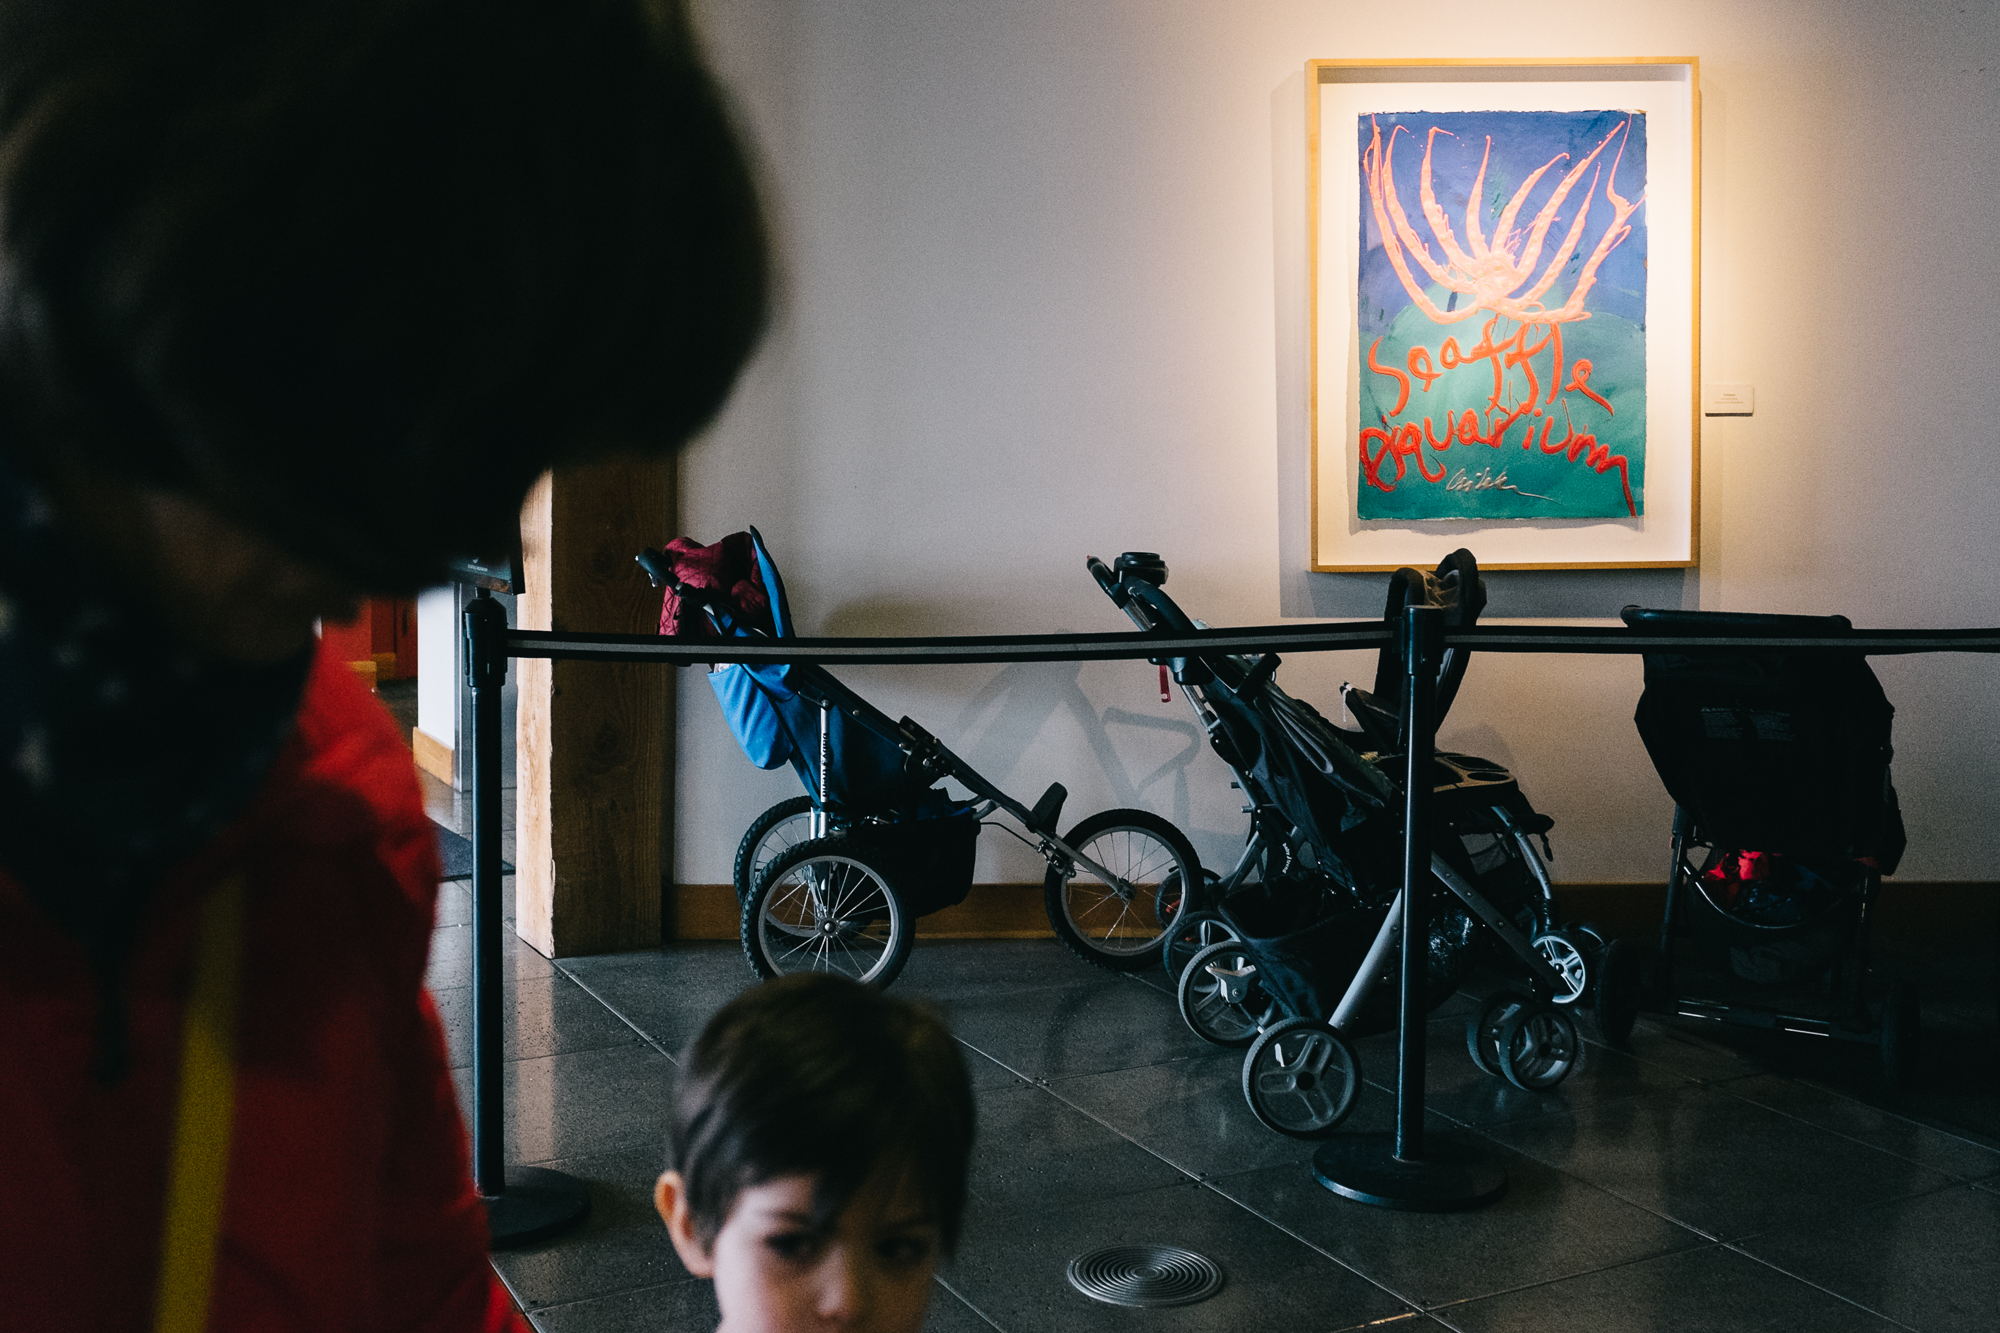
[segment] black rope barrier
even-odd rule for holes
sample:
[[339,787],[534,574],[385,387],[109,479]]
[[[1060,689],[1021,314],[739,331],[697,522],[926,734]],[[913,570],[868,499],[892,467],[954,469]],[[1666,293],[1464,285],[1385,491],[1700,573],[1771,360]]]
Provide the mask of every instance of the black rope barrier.
[[[1445,634],[1439,611],[1412,607],[1398,636],[1379,620],[1198,630],[1190,634],[1120,633],[892,638],[753,638],[710,641],[510,629],[500,606],[483,592],[465,609],[466,675],[473,699],[472,786],[474,949],[473,972],[473,1150],[476,1182],[487,1203],[495,1247],[542,1240],[581,1220],[588,1208],[583,1184],[557,1171],[505,1166],[501,1036],[500,694],[511,658],[655,663],[661,665],[803,663],[826,665],[1001,665],[1026,662],[1166,660],[1228,654],[1347,651],[1396,647],[1405,663],[1405,688],[1415,699],[1414,683],[1445,647],[1500,653],[1638,654],[1663,651],[1695,653],[1762,651],[1859,653],[1870,656],[1945,652],[2000,653],[2000,629],[1796,631],[1766,635],[1690,635],[1622,627],[1574,626],[1480,626]],[[1473,1206],[1497,1196],[1505,1180],[1486,1160],[1455,1145],[1426,1145],[1423,1130],[1423,1008],[1412,979],[1425,969],[1410,956],[1424,919],[1430,850],[1422,810],[1429,786],[1411,776],[1406,795],[1404,914],[1397,1123],[1394,1135],[1356,1141],[1321,1173],[1324,1182],[1340,1176],[1342,1193],[1387,1207],[1433,1209]],[[1435,719],[1428,703],[1412,706],[1411,775],[1421,772],[1416,758],[1435,752]]]
[[[928,665],[1131,660],[1234,654],[1367,650],[1390,646],[1395,639],[1379,620],[1201,630],[1190,634],[1117,633],[889,638],[818,638],[691,640],[653,636],[505,630],[501,651],[508,658],[650,662],[668,665],[799,662],[826,665]],[[1888,655],[1940,652],[2000,653],[2000,629],[1912,630],[1856,630],[1815,635],[1685,635],[1616,627],[1578,626],[1533,627],[1478,626],[1444,634],[1441,645],[1483,652],[1634,654],[1659,651],[1820,651]]]

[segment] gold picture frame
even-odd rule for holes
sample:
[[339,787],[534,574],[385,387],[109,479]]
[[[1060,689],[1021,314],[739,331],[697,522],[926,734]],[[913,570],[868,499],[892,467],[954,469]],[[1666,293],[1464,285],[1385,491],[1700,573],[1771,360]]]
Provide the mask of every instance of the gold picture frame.
[[[1480,60],[1311,60],[1306,67],[1307,203],[1312,570],[1324,572],[1387,570],[1432,564],[1453,546],[1470,546],[1490,570],[1693,567],[1698,560],[1700,383],[1699,312],[1700,109],[1698,61],[1692,57]],[[1362,363],[1357,274],[1368,224],[1362,215],[1362,160],[1353,157],[1358,116],[1573,111],[1585,108],[1627,108],[1644,113],[1647,155],[1643,307],[1644,417],[1643,488],[1629,516],[1576,518],[1367,518],[1358,511],[1366,440],[1360,420]]]

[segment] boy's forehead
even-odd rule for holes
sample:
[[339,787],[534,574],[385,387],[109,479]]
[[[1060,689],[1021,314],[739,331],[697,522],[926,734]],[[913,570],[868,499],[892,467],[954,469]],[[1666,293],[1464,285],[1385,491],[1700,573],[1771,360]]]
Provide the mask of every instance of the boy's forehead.
[[[850,1220],[872,1224],[907,1225],[934,1221],[934,1205],[917,1172],[907,1162],[880,1165],[846,1203],[834,1224]],[[744,1188],[735,1202],[734,1211],[809,1223],[816,1217],[815,1199],[819,1178],[814,1172],[771,1177]]]

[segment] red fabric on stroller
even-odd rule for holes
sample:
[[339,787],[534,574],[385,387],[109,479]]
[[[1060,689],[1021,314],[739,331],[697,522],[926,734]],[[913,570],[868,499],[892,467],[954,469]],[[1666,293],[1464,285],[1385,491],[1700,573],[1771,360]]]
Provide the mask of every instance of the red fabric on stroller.
[[[685,537],[677,537],[663,547],[677,577],[690,587],[719,596],[744,624],[768,634],[776,634],[768,594],[763,586],[749,532],[735,532],[711,546],[702,546]],[[661,636],[686,640],[711,641],[718,638],[708,620],[698,607],[690,607],[684,615],[680,597],[669,588],[664,594],[659,629]]]

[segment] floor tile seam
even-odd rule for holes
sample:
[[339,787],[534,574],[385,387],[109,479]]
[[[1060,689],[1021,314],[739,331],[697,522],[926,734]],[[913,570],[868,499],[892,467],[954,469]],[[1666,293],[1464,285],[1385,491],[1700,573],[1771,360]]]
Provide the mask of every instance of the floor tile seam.
[[1808,1218],[1718,1238],[1721,1244],[1737,1246],[1780,1233],[1810,1227],[1821,1229],[1826,1221],[1878,1208],[1907,1203],[1958,1190],[1980,1188],[1976,1181],[1948,1180],[1942,1183],[1924,1188],[1880,1196],[1852,1204],[1837,1204],[1813,1214]]
[[1852,1100],[1860,1105],[1903,1119],[1911,1123],[1955,1138],[2000,1156],[2000,1139],[1989,1135],[1931,1117],[1913,1114],[1879,1106],[1836,1088],[1808,1079],[1798,1079],[1807,1086]]
[[[1979,1180],[1984,1176],[1957,1176],[1952,1172],[1839,1129],[1828,1126],[1758,1100],[1754,1097],[1724,1089],[1726,1094],[1744,1102],[1903,1161],[1964,1181]],[[1939,1129],[1808,1080],[1798,1079],[1791,1081],[1902,1121],[1907,1124],[1941,1133],[1986,1151],[1995,1151],[1987,1145],[1977,1143],[1951,1131]],[[1996,1160],[1994,1171],[2000,1171],[2000,1160]]]
[[638,1036],[641,1042],[665,1057],[674,1068],[679,1068],[677,1057],[629,1018],[571,970],[557,961],[552,960],[552,966]]
[[981,1309],[964,1293],[950,1283],[942,1273],[935,1273],[934,1280],[983,1322],[998,1333],[1006,1332],[994,1319]]
[[[1030,1084],[1158,1160],[1182,1177],[1185,1182],[1207,1191],[1225,1203],[1280,1231],[1354,1275],[1414,1309],[1421,1308],[1418,1302],[1409,1300],[1385,1284],[1353,1267],[1283,1224],[1241,1201],[1214,1188],[1205,1174],[1188,1171],[1159,1151],[1140,1141],[1088,1109],[1059,1094],[1050,1082],[1030,1080]],[[1109,1197],[1127,1197],[1131,1194],[1149,1192],[1142,1190]],[[1170,1185],[1151,1188],[1174,1188]]]
[[953,1039],[966,1049],[1006,1071],[1022,1084],[1031,1087],[1047,1087],[1046,1081],[1039,1082],[1035,1079],[1026,1075],[992,1054],[974,1045],[963,1037],[953,1033]]
[[1577,1183],[1605,1194],[1671,1225],[1691,1233],[1707,1244],[1723,1244],[1723,1237],[1658,1209],[1643,1201],[1604,1184],[1583,1177],[1558,1164],[1537,1156],[1518,1145],[1508,1143],[1479,1127],[1473,1125],[1472,1131],[1505,1149],[1528,1159]]
[[1721,1250],[1729,1248],[1724,1243],[1710,1238],[1706,1243],[1684,1249],[1639,1256],[1575,1274],[1527,1283],[1503,1291],[1438,1303],[1434,1305],[1417,1307],[1425,1314],[1442,1318],[1441,1312],[1487,1300],[1534,1290],[1583,1277],[1612,1272],[1625,1268],[1656,1261],[1666,1257],[1694,1254],[1702,1250]]
[[[503,1068],[537,1060],[576,1055],[585,1055],[625,1049],[649,1043],[634,1040],[607,1044],[582,1046],[553,1051],[538,1055],[504,1055],[502,1062]],[[469,1073],[472,1067],[470,1057],[463,1063],[456,1063],[450,1066],[452,1074]]]
[[1895,1327],[1911,1330],[1916,1333],[1912,1326],[1773,1262],[1750,1253],[1733,1242],[1724,1242],[1721,1247],[1772,1271],[1776,1272],[1888,1323]]
[[1674,1256],[1688,1255],[1704,1249],[1725,1249],[1730,1247],[1724,1242],[1704,1238],[1699,1244],[1660,1250],[1555,1276],[1540,1278],[1536,1280],[1471,1296],[1456,1298],[1420,1308],[1427,1314],[1435,1316],[1441,1311],[1486,1300],[1508,1296],[1562,1282],[1580,1279]]
[[1423,1303],[1402,1293],[1383,1280],[1363,1271],[1292,1228],[1243,1201],[1222,1192],[1212,1180],[1195,1178],[1196,1186],[1287,1236],[1399,1303],[1411,1312],[1423,1312]]
[[591,1295],[531,1307],[516,1300],[523,1313],[531,1316],[550,1313],[602,1300],[611,1297],[646,1291],[663,1291],[703,1280],[693,1277],[662,1283],[643,1283],[595,1293]]
[[[1047,1095],[1156,1159],[1180,1175],[1184,1181],[1198,1185],[1204,1183],[1203,1174],[1189,1171],[1159,1151],[1143,1142],[1087,1107],[1079,1104],[1057,1092],[1054,1082],[1044,1079],[1026,1079],[1028,1086]],[[1171,1186],[1154,1186],[1153,1188],[1166,1188]]]

